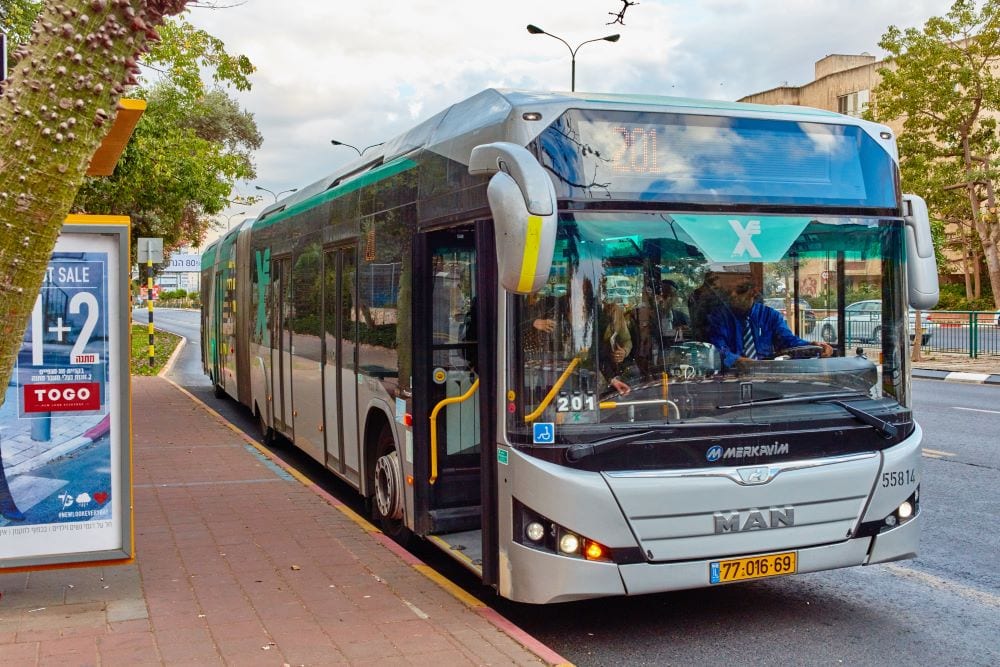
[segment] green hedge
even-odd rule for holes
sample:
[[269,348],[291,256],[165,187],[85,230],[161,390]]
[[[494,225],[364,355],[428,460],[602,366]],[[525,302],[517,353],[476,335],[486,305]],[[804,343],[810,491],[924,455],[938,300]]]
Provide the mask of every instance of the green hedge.
[[966,299],[965,287],[961,284],[941,284],[940,289],[940,298],[935,310],[968,311],[989,311],[998,309],[987,284],[983,284],[984,295],[977,299]]

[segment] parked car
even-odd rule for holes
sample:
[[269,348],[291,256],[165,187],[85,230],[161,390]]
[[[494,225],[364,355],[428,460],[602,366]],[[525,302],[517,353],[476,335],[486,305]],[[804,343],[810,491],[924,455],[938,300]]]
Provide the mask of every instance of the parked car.
[[[847,343],[862,342],[877,344],[881,341],[881,328],[882,302],[878,300],[866,300],[853,303],[845,307],[845,315]],[[829,343],[836,342],[838,318],[835,314],[821,320],[817,325],[819,329],[819,339]],[[921,312],[922,338],[922,345],[928,344],[937,326],[930,319],[927,312]],[[909,308],[909,319],[910,341],[915,338],[916,313],[915,309]]]
[[[813,332],[816,326],[816,316],[810,304],[805,299],[799,299],[798,302],[800,318],[802,319],[804,333],[808,334]],[[790,326],[794,315],[794,306],[791,307],[790,312],[785,313],[786,305],[786,300],[784,297],[764,298],[764,304],[778,311],[783,315]]]

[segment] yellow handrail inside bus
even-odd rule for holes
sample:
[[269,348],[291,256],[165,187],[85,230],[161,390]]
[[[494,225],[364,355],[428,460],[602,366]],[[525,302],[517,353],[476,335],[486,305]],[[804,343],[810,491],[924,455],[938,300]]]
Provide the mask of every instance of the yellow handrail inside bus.
[[431,462],[431,474],[428,482],[433,485],[436,481],[438,476],[437,445],[436,418],[440,410],[448,405],[463,402],[472,396],[478,388],[479,384],[479,377],[475,381],[463,395],[455,397],[446,398],[439,402],[432,411],[430,417]]
[[536,409],[532,412],[524,417],[525,422],[529,423],[533,421],[542,414],[542,413],[548,406],[559,390],[566,381],[571,373],[580,362],[580,357],[575,357],[564,371]]

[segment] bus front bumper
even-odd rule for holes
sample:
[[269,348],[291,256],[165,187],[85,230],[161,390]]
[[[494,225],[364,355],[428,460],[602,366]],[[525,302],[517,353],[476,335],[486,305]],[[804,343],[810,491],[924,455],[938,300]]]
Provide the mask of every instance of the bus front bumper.
[[[607,596],[636,595],[705,587],[710,587],[710,565],[716,559],[661,563],[642,563],[623,565],[562,557],[513,544],[508,556],[517,564],[516,571],[524,574],[505,592],[506,596],[518,601],[541,604]],[[915,557],[922,523],[922,512],[918,513],[904,524],[875,536],[848,540],[835,544],[796,549],[798,574],[839,568],[888,562]]]

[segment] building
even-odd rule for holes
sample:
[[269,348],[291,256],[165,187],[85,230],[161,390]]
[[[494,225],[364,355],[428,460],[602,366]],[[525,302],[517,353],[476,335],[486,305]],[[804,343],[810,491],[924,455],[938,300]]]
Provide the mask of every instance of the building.
[[[801,86],[782,86],[745,96],[737,101],[741,102],[774,105],[796,105],[812,107],[859,117],[869,105],[875,102],[872,92],[881,80],[879,70],[892,66],[890,62],[878,60],[872,55],[863,53],[858,55],[835,54],[826,56],[815,63],[814,80]],[[950,266],[939,267],[942,281],[962,283],[966,278],[962,269],[962,254],[960,250],[948,248],[944,252]],[[886,124],[898,135],[903,129],[902,118]],[[958,231],[955,225],[949,225],[949,234],[957,235]]]
[[[778,105],[785,104],[813,107],[859,117],[871,101],[871,92],[878,84],[880,77],[878,70],[886,66],[885,61],[878,61],[874,56],[864,53],[859,55],[847,55],[839,54],[829,55],[815,63],[815,80],[801,86],[782,86],[746,96],[737,101],[743,102]],[[900,121],[893,129],[898,132],[903,128]]]

